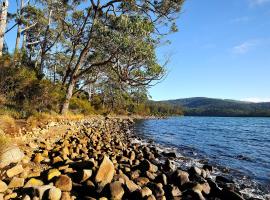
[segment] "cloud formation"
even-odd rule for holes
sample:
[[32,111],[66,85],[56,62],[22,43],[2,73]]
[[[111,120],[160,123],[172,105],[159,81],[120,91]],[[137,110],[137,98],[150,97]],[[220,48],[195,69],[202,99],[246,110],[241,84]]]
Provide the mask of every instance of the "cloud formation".
[[246,41],[238,45],[234,46],[232,51],[234,52],[232,53],[239,54],[245,54],[247,53],[252,49],[258,45],[259,45],[260,41],[259,43],[259,40],[248,40],[250,41]]

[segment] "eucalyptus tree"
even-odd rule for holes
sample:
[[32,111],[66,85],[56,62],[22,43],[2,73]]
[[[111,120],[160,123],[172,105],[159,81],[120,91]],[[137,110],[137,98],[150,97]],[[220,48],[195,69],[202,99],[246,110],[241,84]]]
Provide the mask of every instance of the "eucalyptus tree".
[[70,9],[66,16],[62,19],[65,41],[62,45],[62,50],[66,55],[68,59],[63,80],[63,84],[67,86],[66,96],[61,111],[62,115],[66,113],[68,109],[75,85],[83,75],[91,73],[94,68],[110,67],[117,74],[119,81],[133,86],[146,85],[152,81],[160,79],[164,73],[164,67],[158,64],[155,54],[155,50],[159,41],[159,36],[166,34],[170,31],[175,29],[175,25],[174,21],[183,4],[183,0],[134,0],[130,1],[122,0],[111,0],[107,1],[93,0],[87,1],[78,0],[74,1],[65,1]]
[[3,52],[4,42],[4,38],[6,30],[7,22],[8,9],[9,1],[7,0],[3,0],[1,1],[0,10],[0,56],[2,56]]

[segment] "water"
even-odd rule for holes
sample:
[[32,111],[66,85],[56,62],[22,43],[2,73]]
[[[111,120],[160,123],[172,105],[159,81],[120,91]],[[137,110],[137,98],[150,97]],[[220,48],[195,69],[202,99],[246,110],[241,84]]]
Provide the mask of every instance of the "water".
[[176,147],[183,155],[203,160],[216,166],[229,168],[232,175],[238,180],[243,180],[255,182],[265,193],[270,193],[270,118],[249,118],[227,117],[175,117],[166,119],[141,120],[136,123],[135,128],[136,133],[143,138],[150,139],[162,145]]

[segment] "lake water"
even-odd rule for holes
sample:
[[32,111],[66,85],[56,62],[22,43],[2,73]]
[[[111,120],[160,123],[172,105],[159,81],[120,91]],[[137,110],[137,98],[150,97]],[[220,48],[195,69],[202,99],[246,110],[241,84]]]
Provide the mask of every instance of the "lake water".
[[135,131],[141,138],[150,139],[159,144],[170,147],[175,147],[182,155],[202,160],[202,162],[207,162],[220,168],[227,167],[235,179],[255,182],[258,188],[260,188],[266,193],[270,193],[270,122],[270,118],[248,118],[226,117],[175,117],[161,120],[154,119],[152,120],[139,120],[135,126]]

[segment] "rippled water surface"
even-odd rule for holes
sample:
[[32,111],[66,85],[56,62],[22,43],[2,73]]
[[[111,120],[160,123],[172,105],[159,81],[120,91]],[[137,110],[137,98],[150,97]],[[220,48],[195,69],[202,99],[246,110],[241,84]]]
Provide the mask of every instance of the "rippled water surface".
[[237,172],[238,176],[247,176],[268,188],[270,184],[270,118],[240,118],[218,117],[174,117],[172,118],[157,120],[141,120],[136,123],[135,130],[141,137],[154,140],[156,142],[165,145],[177,147],[183,155],[209,160],[210,163],[229,168]]

